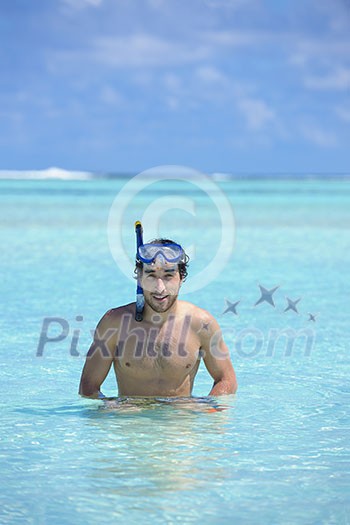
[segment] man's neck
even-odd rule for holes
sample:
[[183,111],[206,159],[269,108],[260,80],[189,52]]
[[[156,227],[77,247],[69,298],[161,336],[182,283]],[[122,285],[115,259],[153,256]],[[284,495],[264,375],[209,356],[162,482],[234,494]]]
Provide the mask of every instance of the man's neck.
[[169,317],[173,317],[176,315],[178,304],[178,300],[176,300],[174,304],[165,312],[158,312],[154,310],[146,303],[144,308],[143,315],[143,320],[149,323],[157,325],[162,325],[167,321]]

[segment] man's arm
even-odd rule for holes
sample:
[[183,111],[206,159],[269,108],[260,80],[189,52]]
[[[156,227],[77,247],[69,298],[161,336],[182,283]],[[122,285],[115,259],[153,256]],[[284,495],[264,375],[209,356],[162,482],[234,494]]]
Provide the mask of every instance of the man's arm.
[[208,371],[214,380],[214,383],[209,395],[218,396],[216,395],[234,394],[237,389],[237,382],[235,372],[230,358],[229,351],[223,339],[220,328],[216,320],[211,316],[205,324],[207,328],[206,330],[201,330],[201,348],[205,365]]
[[110,312],[101,319],[96,328],[93,341],[87,354],[85,364],[82,372],[79,389],[79,394],[84,397],[95,399],[104,397],[100,390],[101,385],[105,379],[112,365],[116,346],[116,338],[117,328],[111,326],[113,317]]

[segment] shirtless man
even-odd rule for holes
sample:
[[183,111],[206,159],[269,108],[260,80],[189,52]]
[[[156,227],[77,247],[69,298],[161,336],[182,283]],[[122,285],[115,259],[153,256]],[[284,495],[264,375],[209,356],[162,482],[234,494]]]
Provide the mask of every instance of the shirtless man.
[[117,382],[119,396],[139,396],[186,397],[191,395],[195,377],[202,357],[209,373],[215,381],[209,395],[214,396],[236,393],[237,385],[236,378],[227,347],[222,338],[218,323],[208,312],[188,302],[178,300],[178,294],[182,283],[187,275],[188,258],[181,246],[168,239],[158,239],[138,248],[135,272],[139,283],[143,290],[144,300],[143,317],[141,321],[135,321],[135,302],[108,311],[98,323],[93,341],[88,353],[81,378],[79,392],[84,397],[101,399],[105,397],[99,389],[113,364]]

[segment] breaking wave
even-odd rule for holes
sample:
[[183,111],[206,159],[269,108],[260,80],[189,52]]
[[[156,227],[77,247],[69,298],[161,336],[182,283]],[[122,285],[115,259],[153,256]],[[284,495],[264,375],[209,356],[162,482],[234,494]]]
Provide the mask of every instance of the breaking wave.
[[94,178],[94,174],[90,172],[80,171],[70,171],[66,170],[56,167],[52,167],[42,170],[20,170],[16,171],[12,170],[0,170],[0,179],[23,180],[44,180],[49,179],[72,180],[88,180]]

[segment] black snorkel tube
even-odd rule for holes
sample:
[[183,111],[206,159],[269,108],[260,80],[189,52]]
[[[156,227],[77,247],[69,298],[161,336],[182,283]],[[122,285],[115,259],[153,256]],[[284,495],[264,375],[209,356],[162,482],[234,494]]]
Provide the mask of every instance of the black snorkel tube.
[[[139,322],[143,320],[144,299],[143,290],[140,284],[139,277],[137,280],[136,301],[135,316],[135,320]],[[136,221],[135,224],[136,243],[137,251],[139,247],[143,244],[143,230],[142,225],[140,221]]]

